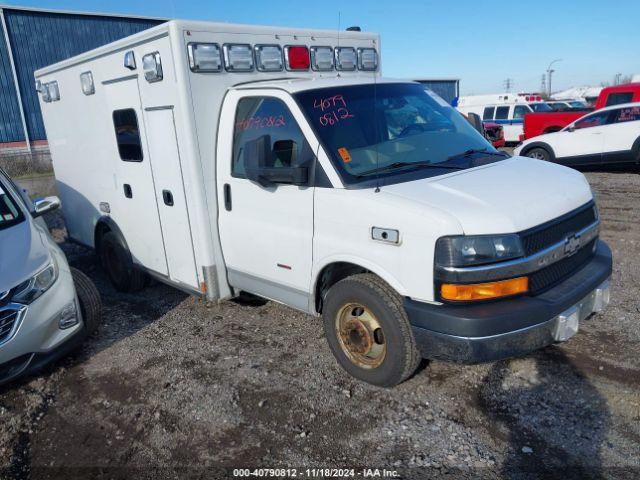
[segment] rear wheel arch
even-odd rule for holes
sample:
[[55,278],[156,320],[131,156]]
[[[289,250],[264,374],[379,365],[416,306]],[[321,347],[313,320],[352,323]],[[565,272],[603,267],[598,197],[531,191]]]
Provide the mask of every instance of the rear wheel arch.
[[105,270],[112,283],[117,290],[130,293],[138,291],[144,287],[147,278],[145,273],[134,263],[133,258],[125,238],[117,224],[109,217],[105,216],[98,221],[95,228],[95,250],[100,263]]
[[100,247],[100,243],[102,238],[105,234],[109,232],[113,232],[118,238],[118,239],[127,250],[129,251],[127,242],[122,232],[115,221],[111,217],[107,216],[102,216],[98,221],[94,230],[94,247],[97,252]]

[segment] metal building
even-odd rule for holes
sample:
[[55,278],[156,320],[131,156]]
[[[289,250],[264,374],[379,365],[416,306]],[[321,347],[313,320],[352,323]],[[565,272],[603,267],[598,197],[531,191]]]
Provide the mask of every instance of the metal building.
[[414,80],[426,86],[441,97],[450,104],[454,104],[459,97],[459,79],[439,79],[434,78],[430,79],[416,79]]
[[46,143],[46,137],[34,83],[33,71],[138,32],[162,23],[166,19],[136,17],[107,14],[58,11],[8,6],[0,6],[0,147],[19,148]]

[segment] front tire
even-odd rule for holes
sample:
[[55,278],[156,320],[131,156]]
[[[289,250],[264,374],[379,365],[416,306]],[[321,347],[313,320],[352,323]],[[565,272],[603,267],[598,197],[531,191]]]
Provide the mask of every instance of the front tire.
[[404,381],[414,373],[421,360],[401,298],[388,284],[372,273],[354,275],[341,280],[331,287],[326,296],[323,311],[324,331],[332,352],[342,367],[355,378],[377,386],[392,387]]
[[100,261],[108,276],[111,282],[118,291],[131,293],[139,291],[145,286],[146,278],[145,274],[134,265],[131,259],[131,255],[127,248],[121,243],[119,239],[113,232],[109,231],[102,236],[100,243],[99,253]]
[[82,317],[87,334],[91,334],[97,329],[101,322],[102,306],[101,298],[97,289],[92,281],[82,272],[72,267],[71,272],[73,279],[76,292],[80,306]]
[[527,151],[525,156],[539,160],[545,161],[549,161],[551,160],[551,156],[549,152],[545,149],[540,147],[536,147],[529,150]]

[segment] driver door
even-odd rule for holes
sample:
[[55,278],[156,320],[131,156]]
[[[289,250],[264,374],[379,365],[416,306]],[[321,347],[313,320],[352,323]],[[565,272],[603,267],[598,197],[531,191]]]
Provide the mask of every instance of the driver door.
[[[232,91],[228,94],[223,108],[222,119],[235,119],[232,128],[222,128],[218,146],[217,176],[220,236],[230,284],[235,288],[288,304],[306,311],[308,306],[312,258],[314,188],[310,182],[315,150],[310,147],[291,108],[297,110],[291,99],[281,92],[254,91]],[[251,156],[260,154],[262,166],[270,171],[271,180],[255,179],[253,168],[259,163]],[[297,168],[296,172],[307,171],[309,180],[305,184],[296,185],[286,178],[288,173]]]

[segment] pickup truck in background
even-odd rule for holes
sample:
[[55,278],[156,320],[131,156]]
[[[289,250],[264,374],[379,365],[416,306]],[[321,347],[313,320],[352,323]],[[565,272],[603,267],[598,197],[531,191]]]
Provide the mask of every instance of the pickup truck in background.
[[[523,141],[543,134],[556,132],[561,130],[565,127],[591,111],[587,109],[583,111],[559,112],[529,113],[524,116],[523,133],[519,140]],[[640,82],[639,82],[604,88],[601,92],[595,104],[595,110],[611,106],[640,101]]]

